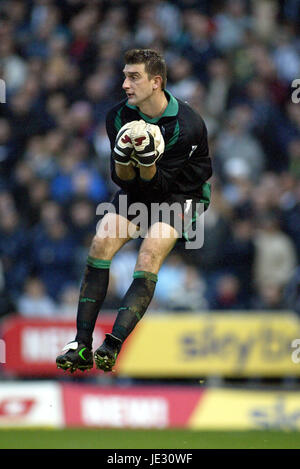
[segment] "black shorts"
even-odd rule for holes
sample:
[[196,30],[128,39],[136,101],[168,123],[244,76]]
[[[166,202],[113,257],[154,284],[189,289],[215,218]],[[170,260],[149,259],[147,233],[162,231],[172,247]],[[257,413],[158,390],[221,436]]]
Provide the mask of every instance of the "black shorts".
[[203,216],[201,216],[208,207],[209,200],[184,194],[172,194],[166,197],[163,201],[149,203],[133,201],[124,191],[120,190],[114,196],[111,202],[111,211],[124,217],[138,226],[140,230],[140,237],[143,237],[151,226],[158,222],[165,223],[173,227],[179,234],[178,240],[185,242],[189,242],[194,241],[196,236],[203,236]]

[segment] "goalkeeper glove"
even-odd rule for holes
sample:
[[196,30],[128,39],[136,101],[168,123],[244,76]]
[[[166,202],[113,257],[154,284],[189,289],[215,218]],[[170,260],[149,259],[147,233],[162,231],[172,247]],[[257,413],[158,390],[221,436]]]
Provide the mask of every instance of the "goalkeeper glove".
[[125,124],[119,131],[116,138],[115,146],[113,152],[113,157],[115,162],[122,165],[129,165],[131,161],[130,158],[133,151],[133,145],[131,137],[131,133],[132,127],[138,123],[138,121],[132,121]]
[[[145,121],[141,120],[132,127],[131,134],[131,138],[135,152],[135,158],[137,159],[140,166],[150,166],[154,164],[161,156],[164,150],[164,144],[160,129],[158,126],[151,124],[147,124]],[[163,145],[160,145],[161,141],[163,142]]]

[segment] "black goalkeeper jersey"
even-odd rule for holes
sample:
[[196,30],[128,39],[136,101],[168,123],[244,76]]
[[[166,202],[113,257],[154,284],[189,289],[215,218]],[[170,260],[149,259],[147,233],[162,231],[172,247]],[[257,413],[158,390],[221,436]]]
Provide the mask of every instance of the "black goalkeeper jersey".
[[142,119],[147,122],[159,126],[165,142],[165,150],[162,156],[156,163],[157,171],[154,177],[149,181],[142,180],[139,175],[139,169],[135,168],[136,178],[128,182],[120,179],[116,174],[114,160],[111,155],[111,173],[113,181],[130,196],[132,200],[144,202],[161,202],[171,194],[184,194],[194,196],[208,205],[210,196],[210,186],[206,181],[212,176],[212,169],[207,140],[207,130],[203,120],[188,104],[177,99],[169,92],[164,91],[169,102],[165,111],[160,117],[151,119],[139,111],[137,107],[129,105],[126,99],[115,106],[108,112],[106,120],[106,128],[112,151],[115,145],[115,140],[118,132],[123,125],[128,122]]

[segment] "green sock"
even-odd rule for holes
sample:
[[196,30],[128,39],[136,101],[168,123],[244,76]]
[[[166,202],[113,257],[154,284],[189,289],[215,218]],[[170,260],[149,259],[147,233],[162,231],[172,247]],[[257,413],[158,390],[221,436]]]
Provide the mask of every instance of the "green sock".
[[132,283],[124,297],[112,330],[112,334],[123,342],[128,336],[145,313],[150,303],[153,296],[157,280],[157,275],[150,272],[140,271],[135,271],[133,277],[134,279]]

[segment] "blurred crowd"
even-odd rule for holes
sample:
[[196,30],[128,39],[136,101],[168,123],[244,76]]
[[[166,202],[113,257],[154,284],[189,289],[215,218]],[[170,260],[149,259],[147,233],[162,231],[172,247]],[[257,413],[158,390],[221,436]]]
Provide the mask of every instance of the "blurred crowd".
[[[145,1],[67,0],[1,0],[0,5],[0,76],[6,83],[6,103],[0,104],[0,316],[16,310],[23,315],[74,317],[76,313],[79,287],[89,247],[97,225],[96,206],[109,200],[116,189],[110,178],[110,150],[105,128],[105,117],[109,108],[125,97],[122,88],[123,51],[133,47],[155,48],[165,55],[168,68],[168,89],[178,98],[189,102],[204,117],[208,130],[210,151],[214,167],[211,205],[205,215],[204,246],[198,250],[185,250],[178,244],[161,269],[156,291],[150,309],[157,311],[257,310],[266,311],[300,309],[300,104],[292,101],[292,81],[300,77],[300,0],[237,0],[219,1],[199,0]],[[140,241],[136,240],[125,246],[112,261],[109,290],[104,306],[105,310],[114,310],[130,284]]]

